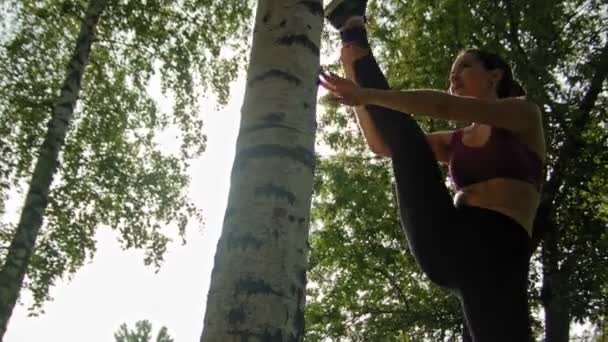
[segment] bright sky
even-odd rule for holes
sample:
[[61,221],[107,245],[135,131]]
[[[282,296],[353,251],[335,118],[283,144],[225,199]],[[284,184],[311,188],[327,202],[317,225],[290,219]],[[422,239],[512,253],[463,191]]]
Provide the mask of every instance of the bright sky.
[[244,89],[243,82],[233,83],[231,103],[219,111],[215,111],[212,103],[206,103],[202,112],[209,143],[203,157],[191,163],[191,198],[204,212],[206,222],[204,230],[190,229],[187,236],[188,243],[183,247],[177,238],[168,249],[163,266],[158,274],[154,274],[154,268],[143,266],[143,253],[136,251],[122,251],[116,240],[116,234],[108,229],[100,229],[97,234],[98,251],[92,262],[86,265],[68,282],[63,282],[52,290],[53,301],[44,306],[46,313],[38,317],[27,317],[26,305],[17,306],[11,319],[5,341],[10,342],[51,341],[74,342],[114,342],[113,333],[125,322],[131,326],[138,320],[148,319],[153,323],[154,333],[164,324],[176,342],[199,340],[202,330],[205,303],[216,245],[219,236],[228,193],[230,175]]

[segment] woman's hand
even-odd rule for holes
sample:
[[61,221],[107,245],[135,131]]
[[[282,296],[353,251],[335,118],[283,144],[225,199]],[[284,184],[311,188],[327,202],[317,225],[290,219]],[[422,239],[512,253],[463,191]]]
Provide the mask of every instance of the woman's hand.
[[331,92],[334,100],[339,103],[349,106],[359,106],[365,104],[364,97],[365,93],[365,89],[351,81],[331,73],[323,71],[321,73],[322,78],[319,81],[324,88]]

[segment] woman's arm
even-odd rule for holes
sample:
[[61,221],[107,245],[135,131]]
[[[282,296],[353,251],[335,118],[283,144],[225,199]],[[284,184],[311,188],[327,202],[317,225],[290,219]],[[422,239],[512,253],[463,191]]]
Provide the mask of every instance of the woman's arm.
[[365,88],[361,92],[361,101],[366,104],[376,105],[386,107],[394,110],[432,117],[440,119],[468,122],[473,122],[501,127],[520,133],[527,132],[532,128],[538,127],[540,123],[540,109],[531,102],[521,98],[491,99],[484,99],[452,95],[441,91],[429,90],[415,90],[403,91],[381,90]]
[[327,89],[332,92],[339,102],[350,106],[371,105],[376,105],[403,112],[427,116],[440,119],[486,124],[505,128],[518,133],[526,133],[539,127],[541,123],[541,117],[539,108],[531,102],[521,98],[491,99],[484,99],[458,96],[435,90],[418,90],[400,91],[363,88],[351,81],[332,74],[324,74],[321,83]]
[[391,152],[381,136],[375,125],[371,119],[369,112],[363,106],[355,107],[355,111],[357,119],[359,126],[368,145],[371,151],[377,154],[387,157],[391,157]]

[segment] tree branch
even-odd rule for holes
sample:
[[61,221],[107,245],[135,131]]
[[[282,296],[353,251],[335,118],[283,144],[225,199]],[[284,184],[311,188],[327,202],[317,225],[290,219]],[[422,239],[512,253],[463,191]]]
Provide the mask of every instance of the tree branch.
[[527,63],[529,63],[529,59],[524,50],[519,39],[518,35],[519,27],[518,29],[519,24],[515,16],[512,0],[506,0],[505,2],[507,9],[509,20],[509,34],[511,43],[516,47],[520,54],[522,59]]
[[[558,228],[549,217],[539,217],[542,215],[549,215],[553,203],[558,196],[560,186],[564,183],[564,167],[577,152],[576,141],[572,135],[567,134],[562,148],[560,148],[553,172],[543,188],[543,196],[535,222],[534,235],[534,246],[537,247],[540,242],[548,232]],[[582,130],[589,121],[591,111],[594,107],[608,75],[608,43],[596,54],[596,58],[591,58],[589,63],[595,70],[590,82],[589,87],[585,95],[577,107],[575,117],[567,131],[574,132]]]
[[603,84],[608,74],[608,42],[602,49],[596,61],[592,61],[593,64],[597,64],[597,68],[594,75],[593,74],[589,88],[583,99],[579,105],[579,107],[582,112],[580,118],[583,122],[577,122],[578,125],[584,124],[590,115],[591,110],[592,110],[603,87]]
[[157,56],[157,54],[156,53],[136,44],[129,43],[121,41],[118,41],[110,39],[98,39],[97,42],[100,43],[109,43],[110,47],[112,51],[116,52],[117,49],[114,46],[114,44],[120,45],[126,48],[130,48],[135,49],[135,50],[147,55],[152,58]]
[[403,290],[396,280],[384,269],[380,268],[373,268],[373,270],[379,273],[385,277],[389,282],[391,286],[393,289],[401,299],[405,306],[407,311],[411,310],[410,309],[409,302],[403,291]]

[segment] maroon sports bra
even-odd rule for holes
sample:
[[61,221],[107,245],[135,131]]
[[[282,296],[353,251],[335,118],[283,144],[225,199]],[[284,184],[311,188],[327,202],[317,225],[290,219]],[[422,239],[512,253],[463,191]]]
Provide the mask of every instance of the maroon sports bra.
[[476,183],[495,178],[510,178],[524,181],[533,185],[540,192],[543,174],[543,163],[537,154],[530,150],[528,146],[521,142],[507,129],[495,127],[491,127],[490,136],[484,145],[477,147],[472,147],[462,143],[463,129],[456,130],[452,135],[450,145],[451,154],[448,167],[450,176],[457,189]]

